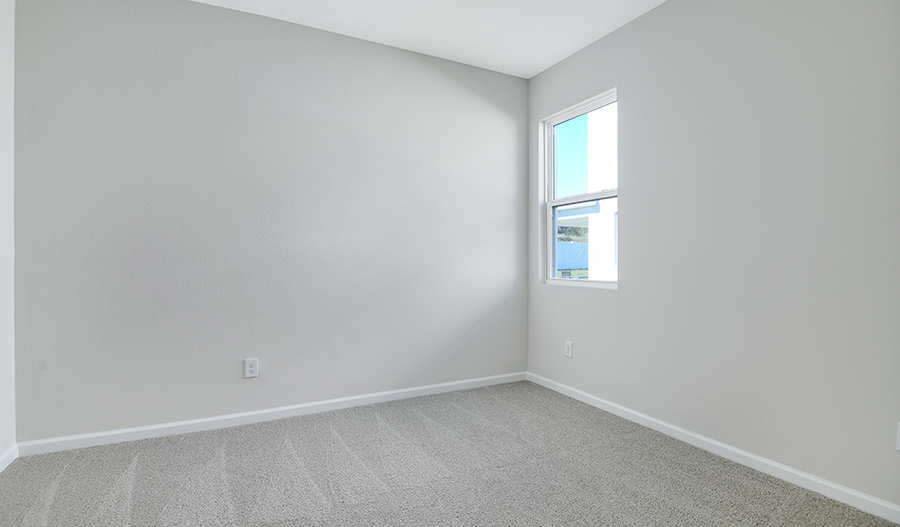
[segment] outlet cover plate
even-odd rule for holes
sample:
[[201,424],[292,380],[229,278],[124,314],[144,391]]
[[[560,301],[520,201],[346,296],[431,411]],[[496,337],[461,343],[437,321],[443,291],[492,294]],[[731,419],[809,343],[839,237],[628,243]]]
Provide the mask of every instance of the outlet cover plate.
[[250,359],[244,359],[244,377],[246,378],[257,377],[259,373],[259,368],[258,359],[254,358]]

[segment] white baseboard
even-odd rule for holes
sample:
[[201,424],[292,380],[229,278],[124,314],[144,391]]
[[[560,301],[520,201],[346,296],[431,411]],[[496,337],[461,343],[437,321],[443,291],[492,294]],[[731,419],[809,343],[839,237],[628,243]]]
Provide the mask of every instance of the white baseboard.
[[0,456],[0,472],[19,457],[163,436],[223,428],[365,405],[525,380],[529,381],[685,442],[725,458],[805,488],[896,523],[900,523],[900,505],[880,499],[701,435],[532,373],[521,372],[347,397],[213,417],[139,427],[21,442],[11,447]]
[[66,450],[179,434],[223,428],[341,409],[409,398],[455,391],[526,380],[526,372],[515,373],[449,382],[340,398],[246,412],[176,422],[37,440],[18,442],[18,455],[22,457]]
[[13,445],[0,455],[0,473],[4,470],[14,461],[19,457],[19,452],[17,443]]
[[893,522],[900,523],[900,505],[880,499],[768,459],[649,416],[612,402],[532,373],[527,373],[527,380],[580,401],[725,458],[823,495]]

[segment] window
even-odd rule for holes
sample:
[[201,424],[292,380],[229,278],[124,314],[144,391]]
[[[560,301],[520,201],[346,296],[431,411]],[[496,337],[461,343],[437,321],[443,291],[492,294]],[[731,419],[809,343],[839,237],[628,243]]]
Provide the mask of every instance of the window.
[[618,253],[617,98],[616,91],[612,90],[541,121],[542,162],[547,228],[546,245],[546,283],[582,284],[615,289],[618,279]]

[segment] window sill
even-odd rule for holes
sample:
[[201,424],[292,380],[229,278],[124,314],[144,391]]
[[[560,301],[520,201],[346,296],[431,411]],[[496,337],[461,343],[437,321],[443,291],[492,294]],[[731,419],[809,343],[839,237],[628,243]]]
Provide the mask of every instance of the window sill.
[[547,278],[545,281],[546,284],[573,287],[594,288],[598,289],[617,290],[618,283],[616,282],[595,281],[585,280],[577,280],[553,278]]

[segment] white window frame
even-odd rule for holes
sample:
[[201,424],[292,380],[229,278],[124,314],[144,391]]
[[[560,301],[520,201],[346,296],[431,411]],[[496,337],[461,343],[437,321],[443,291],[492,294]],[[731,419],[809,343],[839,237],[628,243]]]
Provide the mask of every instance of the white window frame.
[[577,280],[551,277],[554,266],[553,259],[554,255],[553,244],[556,238],[553,229],[553,209],[559,206],[607,198],[618,197],[618,189],[608,189],[597,192],[592,192],[554,200],[554,127],[558,124],[580,116],[617,101],[617,89],[613,88],[605,92],[541,120],[539,124],[539,175],[541,182],[541,203],[545,223],[544,238],[541,244],[544,254],[542,259],[543,265],[541,272],[545,284],[608,289],[618,289],[618,281]]

